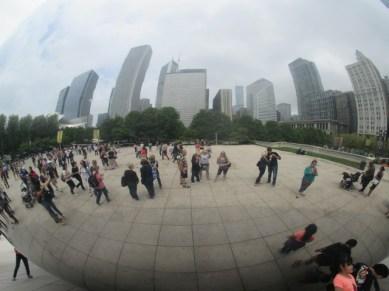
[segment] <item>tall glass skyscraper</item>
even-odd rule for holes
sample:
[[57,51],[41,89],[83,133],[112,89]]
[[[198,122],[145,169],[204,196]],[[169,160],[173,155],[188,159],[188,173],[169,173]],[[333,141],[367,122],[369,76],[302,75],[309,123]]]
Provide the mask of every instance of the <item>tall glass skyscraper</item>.
[[318,71],[316,66],[313,62],[300,58],[297,59],[288,65],[293,78],[294,84],[296,90],[298,109],[298,113],[301,119],[305,120],[309,119],[309,106],[311,99],[315,96],[320,95],[324,91],[321,79]]
[[161,108],[162,104],[163,89],[165,82],[166,74],[170,73],[174,73],[178,71],[179,66],[178,63],[173,60],[172,60],[161,68],[160,74],[159,77],[157,90],[156,101],[156,108]]
[[140,94],[146,72],[147,71],[152,54],[152,48],[148,45],[143,45],[131,49],[123,64],[117,79],[115,89],[112,94],[112,98],[110,103],[109,114],[111,118],[118,116],[125,117],[130,111],[140,111]]
[[60,114],[63,114],[64,112],[67,96],[70,88],[71,87],[67,86],[60,91],[57,103],[56,109],[55,113],[56,112]]
[[90,112],[91,103],[98,78],[98,76],[92,69],[74,78],[68,91],[68,92],[64,108],[64,119],[69,120],[81,117],[89,116]]
[[174,107],[180,115],[181,120],[185,126],[189,126],[195,114],[197,114],[200,110],[208,108],[208,101],[207,78],[205,69],[187,69],[172,73],[166,74],[165,83],[163,87],[162,107]]
[[384,82],[378,70],[371,60],[364,56],[361,52],[357,50],[356,53],[357,62],[347,66],[346,67],[353,86],[357,108],[358,124],[358,134],[376,135],[383,131],[387,130],[388,122],[388,102]]
[[232,120],[232,90],[230,89],[219,89],[217,93],[213,100],[213,109],[214,111],[222,113],[226,115]]
[[235,103],[238,108],[244,107],[244,87],[242,86],[235,86]]
[[248,103],[248,109],[252,115],[253,118],[260,120],[264,122],[271,121],[276,121],[277,119],[276,109],[274,88],[272,82],[265,79],[260,79],[251,84],[246,87],[246,91]]

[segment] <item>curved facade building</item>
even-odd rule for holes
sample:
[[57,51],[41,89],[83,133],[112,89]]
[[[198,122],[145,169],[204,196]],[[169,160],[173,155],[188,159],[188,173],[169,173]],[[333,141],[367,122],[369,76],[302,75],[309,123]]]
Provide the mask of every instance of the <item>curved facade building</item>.
[[357,134],[377,135],[382,131],[387,130],[388,122],[388,108],[387,99],[385,93],[385,89],[384,82],[378,70],[371,60],[366,57],[358,50],[356,52],[357,62],[346,67],[353,86],[357,108],[358,124]]
[[173,60],[172,61],[163,66],[161,69],[158,82],[156,100],[156,108],[161,108],[162,106],[162,100],[164,84],[165,84],[166,74],[170,73],[174,73],[178,71],[178,63]]
[[63,113],[66,120],[70,120],[76,118],[82,117],[89,116],[90,112],[90,109],[94,91],[98,80],[98,76],[92,69],[74,78],[68,91]]
[[123,64],[116,82],[116,85],[111,98],[109,112],[109,116],[112,118],[119,116],[124,118],[130,111],[140,111],[140,94],[145,75],[152,55],[152,48],[148,45],[143,45],[131,49]]
[[311,101],[313,97],[320,95],[324,91],[321,79],[315,63],[301,58],[297,59],[288,65],[293,79],[297,97],[298,113],[303,120],[310,119],[309,114],[310,116],[309,106]]
[[71,87],[67,86],[60,91],[57,103],[56,109],[55,113],[56,111],[58,113],[63,115],[66,102],[67,96],[70,88]]

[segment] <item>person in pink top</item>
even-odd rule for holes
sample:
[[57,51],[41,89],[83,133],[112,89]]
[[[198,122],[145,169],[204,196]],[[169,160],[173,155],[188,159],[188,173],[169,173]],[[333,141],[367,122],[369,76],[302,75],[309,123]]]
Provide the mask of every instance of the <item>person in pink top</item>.
[[352,274],[353,272],[353,265],[351,257],[346,254],[342,254],[338,257],[337,262],[337,275],[334,277],[333,282],[334,290],[337,291],[357,291],[357,285],[355,279]]
[[283,248],[279,251],[284,254],[288,254],[291,251],[295,251],[305,246],[306,243],[311,242],[315,239],[313,235],[317,232],[317,226],[314,224],[310,224],[303,230],[299,230],[295,231],[293,235],[292,234],[284,244]]
[[[105,197],[107,202],[110,202],[110,199],[108,195],[108,191],[104,183],[103,178],[103,174],[100,174],[98,170],[99,169],[97,169],[93,171],[92,180],[96,180],[89,184],[94,188],[94,190],[96,197],[96,202],[99,206],[100,204],[101,195],[104,194]],[[91,185],[94,184],[96,185]]]

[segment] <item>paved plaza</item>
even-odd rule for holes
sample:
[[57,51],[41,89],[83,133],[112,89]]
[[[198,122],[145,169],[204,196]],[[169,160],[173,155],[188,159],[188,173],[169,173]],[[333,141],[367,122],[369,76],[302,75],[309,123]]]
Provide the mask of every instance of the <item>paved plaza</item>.
[[[120,182],[124,170],[129,162],[135,162],[139,171],[139,163],[135,158],[133,149],[121,148],[119,154],[119,169],[104,171],[105,181],[113,201],[98,206],[88,192],[80,190],[73,196],[61,181],[62,192],[57,193],[58,198],[55,202],[67,218],[66,225],[56,224],[40,204],[28,210],[21,203],[19,185],[13,181],[12,204],[21,223],[10,227],[8,235],[17,248],[29,256],[31,261],[49,272],[74,284],[91,290],[152,291],[198,290],[202,291],[277,290],[323,290],[323,286],[301,286],[298,282],[306,272],[304,268],[293,269],[290,265],[296,260],[309,258],[317,248],[355,237],[359,243],[352,253],[356,262],[377,263],[386,257],[389,243],[389,221],[383,214],[386,209],[388,182],[387,176],[368,199],[355,191],[340,190],[339,183],[343,171],[355,172],[355,169],[320,159],[318,165],[319,176],[306,192],[306,197],[296,199],[296,194],[305,168],[313,158],[280,151],[281,158],[276,187],[266,183],[267,172],[260,186],[253,186],[258,172],[256,164],[264,148],[252,145],[242,146],[214,146],[210,169],[211,179],[192,184],[190,189],[180,188],[178,166],[170,161],[161,161],[157,152],[153,152],[159,161],[163,188],[159,190],[156,184],[156,199],[149,199],[145,188],[139,183],[138,190],[140,201],[132,201],[127,188],[121,187]],[[310,223],[317,223],[318,229],[315,240],[304,248],[288,255],[281,255],[279,251],[288,235]],[[217,171],[216,158],[222,149],[226,152],[232,164],[226,180],[212,181]],[[189,166],[194,147],[187,146]]]

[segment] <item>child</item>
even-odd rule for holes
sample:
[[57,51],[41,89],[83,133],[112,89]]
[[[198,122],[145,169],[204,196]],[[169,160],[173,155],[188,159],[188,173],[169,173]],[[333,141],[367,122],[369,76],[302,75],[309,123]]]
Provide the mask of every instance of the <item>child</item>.
[[284,245],[280,252],[286,254],[287,254],[291,251],[295,251],[305,246],[306,243],[309,242],[313,241],[314,239],[313,235],[317,232],[317,226],[314,224],[310,224],[304,229],[306,230],[298,230],[291,236],[289,238],[284,244]]

